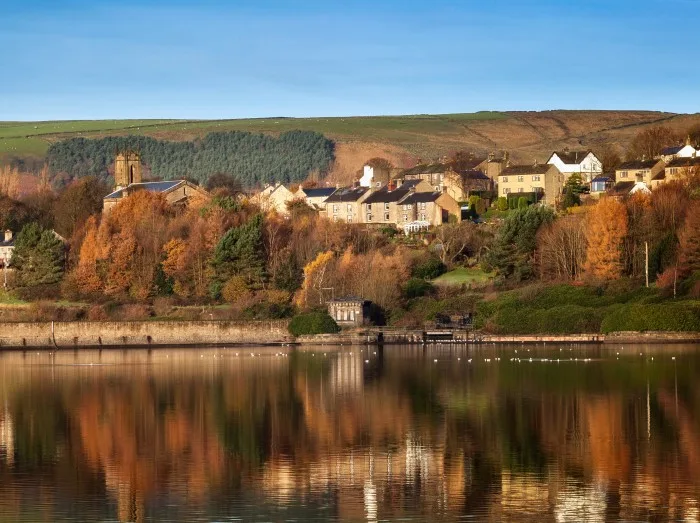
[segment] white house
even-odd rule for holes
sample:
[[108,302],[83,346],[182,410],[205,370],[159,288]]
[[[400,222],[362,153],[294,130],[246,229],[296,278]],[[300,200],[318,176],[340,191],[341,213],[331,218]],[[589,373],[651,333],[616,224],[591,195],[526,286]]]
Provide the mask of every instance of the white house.
[[684,145],[667,147],[662,150],[660,156],[666,164],[677,158],[694,158],[698,156],[699,151],[690,144],[690,139],[689,137]]
[[360,187],[380,187],[385,183],[389,183],[390,174],[390,170],[379,166],[367,164],[363,166],[363,173],[359,181]]
[[580,173],[584,183],[590,183],[593,178],[602,175],[602,163],[595,155],[592,151],[570,151],[567,149],[563,151],[554,151],[547,162],[548,164],[555,165],[564,176],[566,181],[574,173]]

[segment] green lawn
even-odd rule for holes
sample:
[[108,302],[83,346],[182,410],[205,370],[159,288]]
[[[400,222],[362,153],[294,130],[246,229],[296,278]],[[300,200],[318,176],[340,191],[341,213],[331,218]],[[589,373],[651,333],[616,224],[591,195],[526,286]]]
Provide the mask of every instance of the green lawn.
[[446,273],[435,279],[432,283],[441,286],[453,286],[465,284],[480,283],[484,283],[493,278],[493,274],[485,272],[482,270],[477,268],[471,269],[469,268],[459,267]]
[[74,137],[98,137],[106,135],[140,134],[175,140],[184,140],[218,131],[244,131],[268,133],[277,133],[294,130],[307,130],[320,132],[334,139],[377,141],[399,144],[412,144],[440,137],[447,138],[461,135],[464,130],[463,126],[471,122],[503,119],[510,118],[506,113],[484,111],[474,113],[430,115],[312,118],[288,118],[282,117],[224,120],[116,120],[25,122],[0,122],[0,154],[43,156],[51,142]]

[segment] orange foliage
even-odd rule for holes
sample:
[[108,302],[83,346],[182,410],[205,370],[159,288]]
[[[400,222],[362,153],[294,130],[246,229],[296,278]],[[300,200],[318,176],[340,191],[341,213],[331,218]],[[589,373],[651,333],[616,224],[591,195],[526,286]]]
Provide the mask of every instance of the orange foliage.
[[623,242],[627,234],[628,222],[625,206],[621,203],[611,198],[603,198],[588,214],[586,232],[586,237],[588,244],[585,266],[585,270],[593,277],[604,279],[617,279],[621,276],[623,267]]

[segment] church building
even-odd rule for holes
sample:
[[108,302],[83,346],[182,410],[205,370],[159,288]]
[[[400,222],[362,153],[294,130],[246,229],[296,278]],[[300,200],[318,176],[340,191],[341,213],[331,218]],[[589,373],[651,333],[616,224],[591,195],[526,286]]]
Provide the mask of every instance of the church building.
[[139,153],[128,151],[117,154],[115,161],[115,187],[113,192],[104,197],[103,204],[103,212],[108,213],[122,199],[135,192],[144,190],[163,194],[170,205],[188,206],[194,203],[203,203],[210,199],[209,193],[201,187],[186,180],[171,180],[146,182],[142,181],[142,167]]

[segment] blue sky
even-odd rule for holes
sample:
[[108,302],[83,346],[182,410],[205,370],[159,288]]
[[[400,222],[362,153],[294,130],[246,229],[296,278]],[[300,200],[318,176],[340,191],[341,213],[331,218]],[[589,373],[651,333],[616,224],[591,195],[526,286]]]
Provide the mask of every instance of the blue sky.
[[0,120],[33,120],[115,118],[217,118],[442,113],[488,110],[603,109],[640,109],[699,112],[700,62],[696,34],[700,27],[700,0],[574,1],[534,0],[433,0],[429,1],[395,0],[358,1],[190,0],[0,0]]

